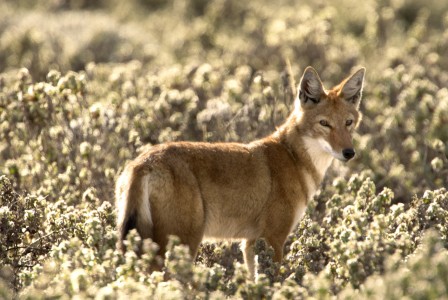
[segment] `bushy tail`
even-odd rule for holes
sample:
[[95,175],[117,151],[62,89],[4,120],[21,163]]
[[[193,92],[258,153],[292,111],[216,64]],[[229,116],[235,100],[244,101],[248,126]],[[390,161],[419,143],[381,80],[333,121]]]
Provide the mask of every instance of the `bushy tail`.
[[116,188],[116,194],[117,220],[117,225],[119,236],[118,246],[123,252],[125,249],[123,242],[126,238],[129,231],[135,228],[143,239],[148,238],[152,238],[152,231],[153,225],[150,208],[149,195],[149,174],[141,170],[134,166],[128,166],[122,173],[117,181]]

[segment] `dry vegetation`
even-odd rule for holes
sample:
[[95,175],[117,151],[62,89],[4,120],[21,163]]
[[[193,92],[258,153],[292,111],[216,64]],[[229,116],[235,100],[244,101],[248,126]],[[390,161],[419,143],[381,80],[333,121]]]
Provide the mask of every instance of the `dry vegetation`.
[[[382,1],[304,1],[170,0],[96,1],[78,0],[43,1],[9,0],[0,2],[0,298],[38,299],[75,297],[104,299],[157,297],[162,299],[225,298],[269,299],[304,298],[328,299],[335,295],[345,299],[436,299],[448,296],[448,58],[448,3],[436,0]],[[368,68],[362,109],[364,120],[355,138],[358,157],[347,165],[335,163],[324,185],[286,245],[287,255],[281,266],[272,263],[272,249],[261,239],[257,244],[259,278],[254,282],[247,279],[241,253],[236,245],[204,243],[196,262],[191,261],[187,250],[173,237],[165,261],[165,272],[149,272],[148,265],[155,257],[156,245],[145,241],[145,253],[140,259],[130,250],[124,255],[116,251],[115,215],[112,192],[115,178],[125,162],[138,154],[143,145],[176,140],[247,141],[266,135],[282,122],[290,110],[294,96],[292,85],[307,65],[313,65],[328,81],[327,87],[360,64]],[[135,232],[128,239],[129,250],[135,247],[139,239]],[[286,60],[291,62],[293,79],[286,70]]]

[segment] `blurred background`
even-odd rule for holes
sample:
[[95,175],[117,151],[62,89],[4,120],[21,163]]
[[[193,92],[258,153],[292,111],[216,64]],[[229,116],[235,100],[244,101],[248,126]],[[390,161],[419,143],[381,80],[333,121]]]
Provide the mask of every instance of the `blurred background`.
[[[295,70],[301,70],[306,65],[310,64],[327,75],[328,81],[357,64],[364,64],[370,69],[384,69],[406,63],[412,54],[415,63],[429,67],[433,63],[446,67],[446,57],[434,57],[445,47],[444,29],[447,24],[446,13],[448,5],[442,1],[395,0],[365,1],[361,4],[352,0],[324,1],[294,1],[282,0],[275,3],[261,0],[250,3],[227,0],[206,1],[202,0],[134,0],[126,1],[110,0],[52,0],[48,1],[4,0],[1,4],[1,50],[0,65],[3,71],[13,68],[27,67],[34,79],[43,79],[51,68],[64,72],[71,70],[84,70],[87,63],[125,62],[135,59],[146,65],[161,66],[176,63],[184,65],[205,62],[224,65],[229,69],[248,64],[255,70],[283,69],[286,57],[290,59]],[[434,48],[423,50],[419,45],[432,42]]]
[[[358,66],[368,67],[362,109],[365,118],[356,139],[359,156],[349,167],[357,171],[370,170],[377,185],[391,187],[400,201],[408,201],[414,193],[448,185],[447,151],[448,129],[448,55],[448,2],[432,0],[424,1],[374,0],[361,2],[354,0],[322,1],[255,1],[245,2],[233,0],[139,0],[123,1],[85,0],[19,1],[7,0],[0,3],[0,81],[3,137],[14,131],[26,145],[14,144],[14,137],[8,138],[10,148],[4,146],[0,154],[5,173],[13,172],[22,184],[29,189],[43,180],[45,168],[39,169],[34,176],[30,166],[26,166],[28,139],[42,138],[41,133],[74,130],[69,122],[92,128],[59,136],[58,147],[64,144],[74,160],[80,153],[79,145],[83,142],[99,151],[91,154],[92,163],[103,161],[100,178],[104,177],[104,168],[116,170],[118,166],[115,155],[96,157],[103,152],[119,152],[120,163],[134,156],[141,145],[175,140],[248,141],[268,134],[283,121],[291,109],[295,93],[294,89],[305,67],[310,65],[317,69],[328,88],[337,83]],[[50,109],[67,103],[55,97],[51,106],[44,96],[50,89],[45,90],[44,82],[58,84],[77,80],[80,75],[82,90],[66,89],[64,96],[73,102],[67,112]],[[61,165],[56,155],[44,155],[38,159],[45,165],[56,162],[56,173],[67,172],[67,163]],[[19,99],[22,92],[33,94],[36,89],[41,90],[29,107],[19,106],[12,99]],[[101,127],[101,140],[91,129]],[[109,177],[108,186],[113,184],[114,171]],[[36,149],[48,152],[49,144]],[[82,72],[69,74],[63,81],[59,80],[70,71]],[[20,134],[27,126],[35,129]],[[80,172],[81,166],[74,166],[75,173]],[[14,81],[21,78],[23,85]]]

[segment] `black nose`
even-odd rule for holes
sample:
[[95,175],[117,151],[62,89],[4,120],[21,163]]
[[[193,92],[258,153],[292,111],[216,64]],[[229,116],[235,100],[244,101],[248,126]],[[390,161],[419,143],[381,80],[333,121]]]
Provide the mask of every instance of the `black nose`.
[[344,149],[342,152],[343,155],[345,159],[349,160],[353,158],[355,156],[355,152],[354,149]]

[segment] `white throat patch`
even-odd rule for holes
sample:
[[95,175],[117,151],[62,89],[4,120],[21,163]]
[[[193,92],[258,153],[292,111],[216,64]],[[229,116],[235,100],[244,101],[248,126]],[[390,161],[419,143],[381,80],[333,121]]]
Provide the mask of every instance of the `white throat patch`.
[[333,150],[329,143],[324,140],[325,139],[319,138],[317,139],[309,137],[305,137],[303,138],[308,154],[309,154],[314,165],[320,176],[323,177],[325,174],[328,168],[331,164],[333,160],[333,157],[337,155]]

